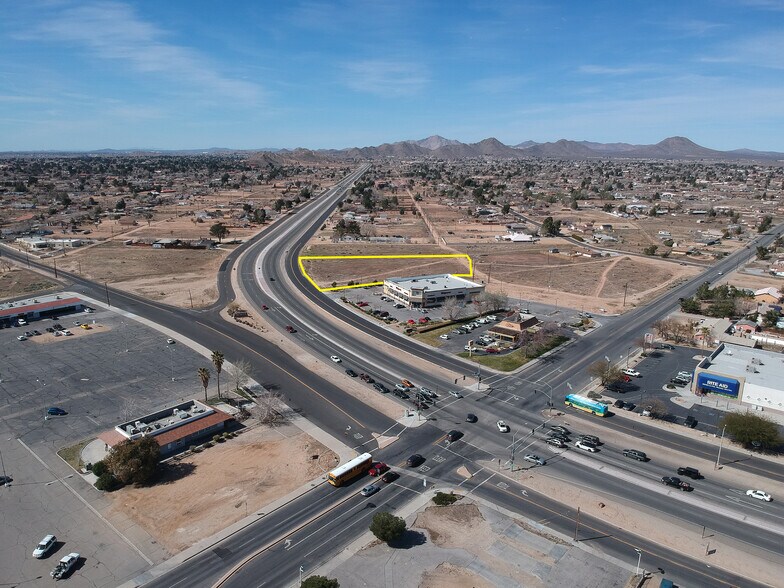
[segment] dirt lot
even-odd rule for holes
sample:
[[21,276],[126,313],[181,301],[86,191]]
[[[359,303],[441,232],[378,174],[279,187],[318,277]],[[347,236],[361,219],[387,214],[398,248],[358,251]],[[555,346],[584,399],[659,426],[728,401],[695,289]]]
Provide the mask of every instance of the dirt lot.
[[168,550],[174,554],[215,533],[319,476],[335,463],[336,455],[294,426],[275,429],[260,427],[245,432],[238,437],[173,463],[162,480],[150,488],[125,488],[107,495],[113,500],[112,509],[124,514],[140,525]]
[[178,306],[189,306],[192,295],[194,307],[207,306],[217,298],[216,277],[217,271],[227,252],[218,250],[160,249],[145,247],[126,246],[117,241],[109,241],[91,248],[82,255],[69,255],[58,260],[58,268],[83,275],[98,282],[106,282],[112,287],[134,292],[155,300]]
[[0,300],[9,299],[41,292],[59,287],[58,283],[28,269],[8,269],[4,266],[0,268]]

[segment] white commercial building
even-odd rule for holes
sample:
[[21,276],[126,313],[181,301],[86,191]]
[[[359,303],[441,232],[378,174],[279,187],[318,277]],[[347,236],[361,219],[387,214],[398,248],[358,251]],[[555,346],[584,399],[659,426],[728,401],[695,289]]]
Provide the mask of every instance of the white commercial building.
[[454,298],[462,302],[469,302],[477,295],[485,290],[483,285],[449,274],[432,275],[404,278],[391,278],[384,281],[384,293],[393,299],[409,307],[430,307],[442,304],[448,298]]
[[734,399],[757,410],[774,410],[784,412],[784,356],[780,353],[722,343],[712,354],[701,361],[696,368],[693,383],[693,391],[699,395],[715,394]]

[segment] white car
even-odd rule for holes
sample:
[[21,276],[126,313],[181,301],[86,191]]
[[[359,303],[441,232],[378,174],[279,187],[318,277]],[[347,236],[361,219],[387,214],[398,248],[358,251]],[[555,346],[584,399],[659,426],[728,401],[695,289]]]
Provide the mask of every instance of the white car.
[[34,558],[41,558],[53,547],[56,542],[56,536],[51,534],[46,536],[42,539],[34,550],[32,554]]
[[449,394],[454,397],[457,398],[463,398],[462,394],[460,392],[456,391],[450,391]]
[[641,373],[635,370],[629,368],[622,370],[622,373],[628,376],[633,377],[641,377]]
[[449,340],[450,338],[447,334],[443,334],[439,336],[440,339],[445,340]]
[[524,456],[524,460],[533,463],[540,465],[545,465],[546,461],[540,457],[534,454],[527,454]]
[[66,575],[77,562],[80,556],[79,554],[74,552],[64,556],[50,574],[54,579],[60,579]]
[[341,358],[335,355],[331,355],[333,356],[330,356],[330,360],[335,363],[340,363],[342,362]]
[[19,318],[17,321],[18,326],[25,326],[28,324],[26,320],[22,318]]
[[174,344],[175,342],[176,341],[172,338],[168,338],[167,340],[167,344]]
[[597,451],[597,448],[592,444],[586,441],[578,440],[574,445],[578,448],[592,453]]
[[19,341],[23,341],[27,340],[27,337],[24,335],[21,335],[17,336],[17,338]]
[[498,420],[496,424],[498,428],[499,431],[503,433],[508,433],[510,430],[509,426],[502,420]]
[[768,502],[772,501],[771,495],[761,490],[756,490],[750,489],[746,491],[746,495],[750,497],[754,498]]

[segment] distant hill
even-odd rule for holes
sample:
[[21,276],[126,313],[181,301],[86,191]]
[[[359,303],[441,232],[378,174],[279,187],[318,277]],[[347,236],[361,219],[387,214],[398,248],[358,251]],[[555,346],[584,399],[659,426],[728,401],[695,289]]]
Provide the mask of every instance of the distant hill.
[[106,156],[129,155],[161,155],[230,154],[247,155],[261,160],[260,154],[266,154],[265,163],[280,162],[317,162],[329,160],[408,159],[427,158],[450,160],[477,158],[517,159],[532,158],[546,158],[571,160],[602,159],[720,160],[784,161],[784,153],[746,149],[720,151],[703,147],[684,137],[671,137],[651,145],[637,145],[625,143],[603,143],[562,139],[557,141],[540,143],[529,140],[513,145],[506,145],[492,137],[476,143],[464,143],[437,135],[420,140],[410,140],[373,146],[315,150],[300,148],[291,150],[269,148],[265,149],[239,150],[215,147],[206,149],[172,150],[140,149],[105,149],[81,152],[53,151],[0,152],[0,157],[37,156],[70,156],[85,155]]

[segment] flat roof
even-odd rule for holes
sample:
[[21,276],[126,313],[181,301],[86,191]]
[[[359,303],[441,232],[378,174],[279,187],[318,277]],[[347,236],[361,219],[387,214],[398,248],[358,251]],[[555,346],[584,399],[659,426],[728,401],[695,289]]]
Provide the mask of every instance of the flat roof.
[[76,297],[70,297],[64,298],[58,295],[47,295],[31,299],[10,302],[0,303],[0,317],[7,316],[14,316],[19,314],[71,306],[78,304],[84,304],[80,298]]
[[386,281],[394,284],[401,288],[409,290],[416,289],[423,289],[435,291],[442,290],[449,290],[453,289],[482,287],[482,285],[450,274],[438,274],[422,276],[401,278],[388,278]]
[[[702,369],[745,378],[746,382],[770,388],[781,389],[784,382],[784,355],[780,353],[751,348],[725,343],[722,349],[713,357],[709,359],[709,365]],[[755,369],[747,371],[747,366],[751,366]]]

